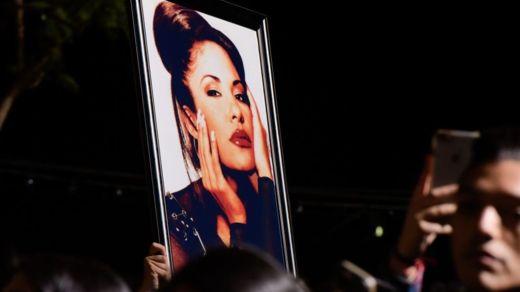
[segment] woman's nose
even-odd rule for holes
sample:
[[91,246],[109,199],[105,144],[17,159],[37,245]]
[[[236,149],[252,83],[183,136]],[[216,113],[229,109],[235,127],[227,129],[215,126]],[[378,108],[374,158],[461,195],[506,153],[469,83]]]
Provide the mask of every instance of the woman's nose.
[[231,110],[230,108],[232,120],[235,121],[235,120],[240,123],[244,123],[244,118],[241,110],[238,104],[238,100],[237,102],[234,98],[233,101],[231,103]]

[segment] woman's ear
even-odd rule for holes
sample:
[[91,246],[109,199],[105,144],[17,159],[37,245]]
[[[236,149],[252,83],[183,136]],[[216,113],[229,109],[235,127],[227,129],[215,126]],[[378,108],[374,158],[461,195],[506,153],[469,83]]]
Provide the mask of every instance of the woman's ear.
[[197,121],[196,116],[188,106],[184,105],[182,106],[181,115],[181,119],[190,134],[193,138],[197,139],[198,135],[197,129],[196,122]]

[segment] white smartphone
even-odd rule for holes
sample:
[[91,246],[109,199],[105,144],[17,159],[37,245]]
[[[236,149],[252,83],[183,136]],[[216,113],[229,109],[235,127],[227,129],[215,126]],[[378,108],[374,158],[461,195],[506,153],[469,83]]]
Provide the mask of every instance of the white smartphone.
[[477,131],[468,131],[458,130],[440,129],[435,134],[432,140],[432,146],[434,158],[434,165],[432,186],[436,187],[450,184],[457,183],[464,170],[465,170],[469,163],[471,158],[471,151],[474,140],[478,138],[481,134]]

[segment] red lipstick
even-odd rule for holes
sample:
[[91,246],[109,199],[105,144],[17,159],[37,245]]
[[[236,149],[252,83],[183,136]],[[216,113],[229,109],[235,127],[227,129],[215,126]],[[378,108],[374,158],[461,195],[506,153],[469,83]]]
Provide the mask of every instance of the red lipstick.
[[251,140],[247,134],[244,130],[236,130],[233,134],[229,140],[234,144],[242,148],[250,148],[252,145]]

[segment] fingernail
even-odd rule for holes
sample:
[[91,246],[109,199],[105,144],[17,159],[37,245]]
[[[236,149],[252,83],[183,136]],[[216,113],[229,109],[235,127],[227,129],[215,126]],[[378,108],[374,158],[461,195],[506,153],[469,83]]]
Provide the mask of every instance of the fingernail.
[[210,133],[210,137],[211,141],[215,141],[215,132],[212,130]]
[[200,125],[201,123],[201,112],[199,108],[197,111],[197,125]]

